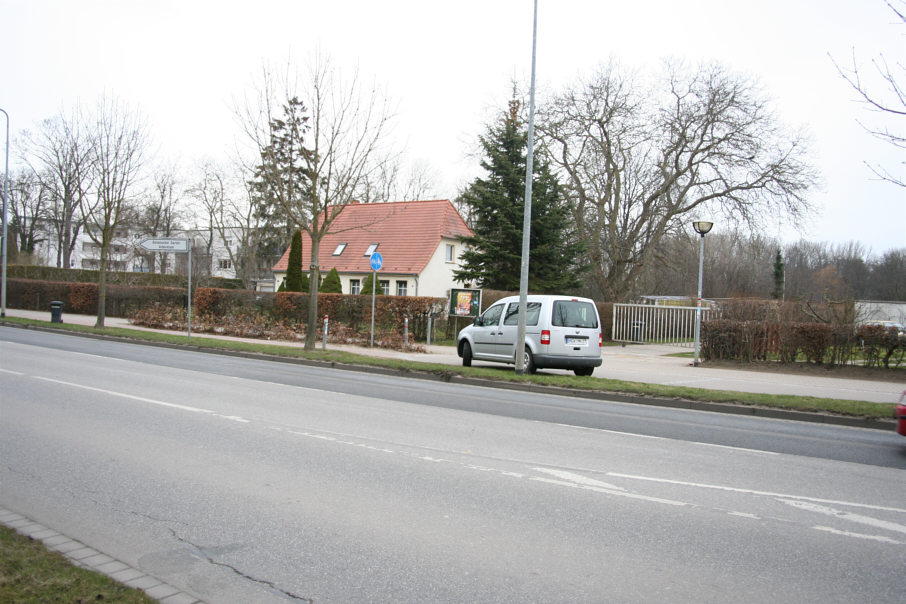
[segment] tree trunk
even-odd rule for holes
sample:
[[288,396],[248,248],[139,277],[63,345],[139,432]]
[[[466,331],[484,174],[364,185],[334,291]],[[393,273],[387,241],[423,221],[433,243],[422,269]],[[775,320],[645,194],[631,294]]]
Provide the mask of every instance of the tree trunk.
[[99,264],[98,295],[97,303],[98,307],[97,318],[95,328],[104,328],[104,324],[106,311],[106,279],[107,257],[107,246],[102,246]]
[[318,289],[320,285],[319,248],[321,244],[316,236],[311,236],[311,272],[309,289],[308,308],[308,317],[304,350],[314,350],[316,345],[317,338],[318,316]]

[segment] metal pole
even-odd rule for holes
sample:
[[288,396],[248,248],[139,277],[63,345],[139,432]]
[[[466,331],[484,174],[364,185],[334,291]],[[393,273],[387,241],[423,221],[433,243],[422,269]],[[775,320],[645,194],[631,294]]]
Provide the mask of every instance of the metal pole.
[[699,276],[698,277],[698,292],[696,314],[694,349],[694,361],[693,366],[699,367],[700,341],[702,303],[703,262],[704,240],[704,233],[701,234],[700,249]]
[[192,300],[192,239],[187,240],[188,254],[188,292],[187,315],[187,337],[191,337]]
[[373,284],[372,293],[371,318],[371,326],[370,345],[373,349],[374,343],[374,336],[375,314],[375,307],[376,285],[377,280],[376,275],[376,271],[373,271],[372,280],[372,286]]
[[324,316],[323,338],[322,343],[322,350],[326,350],[327,346],[327,340],[329,321],[329,317],[326,313]]
[[535,98],[536,64],[537,18],[538,0],[534,0],[533,31],[530,99],[525,186],[525,193],[520,284],[519,307],[515,353],[515,371],[517,375],[523,375],[525,371],[525,348],[526,314],[529,267],[531,220],[533,167],[534,128]]
[[6,132],[5,165],[4,189],[2,213],[2,279],[0,279],[0,312],[0,317],[6,317],[7,280],[8,230],[8,209],[9,187],[8,165],[9,163],[9,139],[10,121],[8,113],[4,110],[0,109],[6,117]]

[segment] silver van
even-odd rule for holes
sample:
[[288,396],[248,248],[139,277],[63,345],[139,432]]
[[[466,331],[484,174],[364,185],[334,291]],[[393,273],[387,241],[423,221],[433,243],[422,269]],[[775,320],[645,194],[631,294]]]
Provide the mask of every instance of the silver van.
[[[536,369],[547,368],[570,369],[580,376],[591,376],[595,367],[602,365],[601,350],[603,336],[597,309],[593,301],[587,298],[546,295],[528,295],[526,309],[525,360],[525,373],[534,373]],[[515,364],[515,356],[519,303],[519,296],[511,296],[500,300],[487,309],[473,323],[460,331],[457,338],[457,352],[465,367],[471,366],[472,360],[494,361]]]

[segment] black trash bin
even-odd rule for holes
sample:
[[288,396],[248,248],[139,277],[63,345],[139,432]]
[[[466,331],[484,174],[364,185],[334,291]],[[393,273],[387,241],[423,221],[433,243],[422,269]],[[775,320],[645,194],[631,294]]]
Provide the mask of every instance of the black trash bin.
[[644,343],[643,336],[646,324],[644,321],[639,321],[637,320],[632,322],[632,326],[631,333],[632,341],[636,343]]
[[51,323],[63,323],[62,317],[63,301],[53,301],[50,303],[51,311]]

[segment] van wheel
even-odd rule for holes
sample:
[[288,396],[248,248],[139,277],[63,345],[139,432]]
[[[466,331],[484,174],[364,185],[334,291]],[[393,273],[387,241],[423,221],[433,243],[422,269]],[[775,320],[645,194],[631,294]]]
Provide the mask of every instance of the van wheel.
[[577,368],[573,370],[577,376],[592,376],[594,369],[593,367],[584,367],[582,368]]
[[524,374],[535,374],[537,370],[534,362],[533,355],[530,349],[526,346],[524,350]]
[[472,363],[472,353],[470,345],[466,340],[462,345],[462,351],[461,355],[462,359],[462,367],[471,367]]

